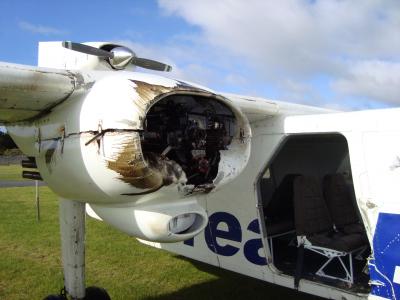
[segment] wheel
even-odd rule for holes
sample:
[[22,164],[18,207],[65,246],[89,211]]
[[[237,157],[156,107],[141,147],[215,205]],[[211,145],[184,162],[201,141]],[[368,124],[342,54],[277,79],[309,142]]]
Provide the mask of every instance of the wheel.
[[85,294],[84,300],[111,300],[110,296],[109,295],[105,289],[98,287],[93,286],[91,287],[87,287],[85,291],[86,295]]

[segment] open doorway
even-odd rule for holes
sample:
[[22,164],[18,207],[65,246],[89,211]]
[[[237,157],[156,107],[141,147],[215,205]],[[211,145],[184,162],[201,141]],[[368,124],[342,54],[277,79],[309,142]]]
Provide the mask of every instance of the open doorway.
[[267,240],[273,265],[280,271],[294,277],[295,286],[303,278],[361,293],[369,293],[367,259],[370,254],[370,248],[359,213],[355,198],[348,147],[345,137],[339,134],[309,134],[288,136],[260,177],[258,184],[265,224]]

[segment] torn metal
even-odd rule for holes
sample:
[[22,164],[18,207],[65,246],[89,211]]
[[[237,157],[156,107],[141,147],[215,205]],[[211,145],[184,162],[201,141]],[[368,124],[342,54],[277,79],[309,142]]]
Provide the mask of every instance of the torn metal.
[[[181,196],[196,193],[207,193],[235,178],[246,165],[250,154],[250,140],[251,130],[247,120],[237,108],[227,99],[208,91],[175,81],[164,80],[159,84],[125,78],[116,77],[98,81],[91,91],[70,107],[75,112],[79,112],[79,127],[66,122],[49,124],[45,122],[37,127],[36,149],[41,155],[49,173],[54,173],[58,167],[65,164],[63,154],[79,145],[84,164],[92,179],[111,193],[126,196],[135,196],[154,192],[165,187]],[[108,186],[109,180],[117,180],[113,186]],[[66,131],[67,126],[74,131]]]
[[[106,158],[108,168],[118,173],[119,179],[137,188],[145,190],[143,193],[153,192],[164,186],[176,184],[181,192],[185,194],[191,194],[197,192],[210,192],[215,186],[213,181],[219,173],[218,182],[224,177],[224,172],[219,170],[221,159],[220,151],[229,151],[229,146],[236,135],[240,143],[244,143],[245,139],[244,128],[238,128],[236,117],[231,108],[214,94],[185,84],[178,84],[173,88],[132,80],[135,84],[135,90],[138,96],[135,100],[141,123],[137,132],[124,137],[122,142],[113,146],[115,155]],[[125,193],[122,195],[137,195],[142,193]],[[235,169],[231,164],[224,164],[229,167]],[[91,139],[88,143],[96,139],[97,135]]]

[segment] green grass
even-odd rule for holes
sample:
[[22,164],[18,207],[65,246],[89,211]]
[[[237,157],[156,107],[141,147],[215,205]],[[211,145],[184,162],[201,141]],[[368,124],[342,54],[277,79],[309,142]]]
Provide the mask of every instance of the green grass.
[[[87,285],[94,285],[106,288],[113,300],[120,299],[249,299],[310,299],[310,296],[300,295],[292,291],[233,273],[202,264],[144,245],[101,222],[88,218],[87,223],[86,250],[86,267]],[[60,252],[58,214],[58,203],[54,194],[46,187],[40,188],[41,204],[41,221],[37,223],[34,196],[34,188],[8,188],[0,189],[0,299],[40,299],[49,294],[58,292],[63,285]]]
[[22,167],[19,165],[0,165],[0,181],[3,180],[15,180],[17,181],[24,180],[26,179],[22,178]]

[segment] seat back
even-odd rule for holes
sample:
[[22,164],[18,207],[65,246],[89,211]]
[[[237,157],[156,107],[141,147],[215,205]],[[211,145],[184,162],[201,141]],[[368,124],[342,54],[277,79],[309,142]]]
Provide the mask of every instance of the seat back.
[[347,225],[359,223],[359,218],[352,199],[349,188],[346,183],[343,174],[331,174],[325,176],[323,181],[323,185],[324,195],[333,223],[339,228],[343,227]]
[[294,179],[301,175],[297,174],[287,174],[281,181],[278,187],[274,192],[269,203],[266,206],[264,210],[264,214],[266,218],[275,219],[279,219],[284,218],[293,220],[294,216],[293,195],[293,189]]
[[299,176],[295,178],[293,190],[294,194],[293,201],[294,199],[294,208],[296,232],[298,236],[304,235],[306,236],[310,236],[314,234],[331,231],[333,228],[333,224],[330,217],[328,209],[324,200],[321,188],[318,180],[312,177]]

